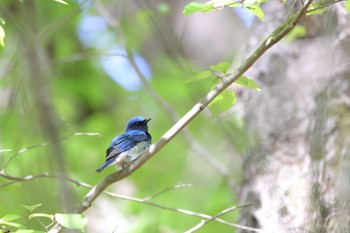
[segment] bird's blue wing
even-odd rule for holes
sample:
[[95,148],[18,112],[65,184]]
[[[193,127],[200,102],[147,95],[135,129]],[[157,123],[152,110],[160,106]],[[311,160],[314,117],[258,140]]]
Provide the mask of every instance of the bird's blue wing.
[[109,148],[107,149],[106,154],[106,160],[108,160],[118,155],[123,152],[128,150],[132,148],[138,143],[144,141],[148,139],[147,133],[139,130],[130,130],[114,138]]

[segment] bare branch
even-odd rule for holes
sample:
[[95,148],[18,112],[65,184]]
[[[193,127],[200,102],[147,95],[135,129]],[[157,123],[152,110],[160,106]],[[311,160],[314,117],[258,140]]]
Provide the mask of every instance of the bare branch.
[[[203,220],[195,226],[185,232],[186,233],[190,233],[194,232],[198,230],[206,224],[214,220],[215,220],[223,215],[239,208],[246,207],[252,205],[252,203],[248,203],[240,205],[231,207],[226,209],[222,211],[218,214],[214,216],[209,219]],[[240,226],[239,228],[244,230],[248,230],[256,232],[262,232],[262,231],[257,229],[243,226]]]
[[4,170],[1,170],[0,173],[0,177],[2,177],[11,181],[4,184],[0,185],[0,188],[2,188],[17,182],[25,182],[41,178],[49,178],[65,180],[75,184],[79,186],[83,186],[86,187],[86,184],[82,183],[68,177],[57,175],[50,175],[47,173],[45,173],[37,175],[29,175],[22,178],[23,177],[17,177],[9,175],[4,172]]
[[[170,211],[198,217],[213,221],[213,220],[229,226],[245,230],[256,232],[262,232],[261,230],[254,228],[248,227],[241,225],[229,222],[218,217],[222,216],[212,216],[205,214],[179,208],[174,208],[161,205],[154,203],[144,199],[133,198],[131,199],[127,199],[137,202],[146,204],[155,207]],[[108,195],[114,197],[120,198],[120,196],[110,192],[106,191],[102,192]],[[237,208],[252,205],[252,203],[247,203],[234,207]]]
[[144,201],[148,201],[153,199],[165,193],[166,192],[168,192],[179,188],[188,187],[192,187],[192,184],[178,184],[172,187],[168,188],[167,188],[148,197],[143,199]]
[[77,133],[72,133],[63,137],[58,139],[57,141],[53,142],[46,142],[36,145],[31,146],[21,149],[13,155],[11,156],[9,160],[5,165],[3,169],[6,169],[14,158],[23,153],[31,149],[43,147],[48,146],[61,141],[65,140],[70,137],[73,136],[101,136],[101,134],[99,133],[89,133],[75,132]]

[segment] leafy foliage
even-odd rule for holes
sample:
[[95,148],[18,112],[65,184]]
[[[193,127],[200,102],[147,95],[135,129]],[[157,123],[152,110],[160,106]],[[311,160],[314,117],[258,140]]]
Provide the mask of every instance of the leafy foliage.
[[288,43],[289,43],[296,39],[304,37],[306,34],[306,28],[304,27],[305,26],[297,25],[292,31],[288,33],[289,34],[285,37],[285,41]]
[[229,90],[225,90],[225,91],[219,94],[214,100],[214,101],[209,104],[209,106],[208,106],[214,117],[219,115],[219,114],[228,110],[235,104],[236,100],[236,96],[234,92]]
[[22,217],[21,216],[14,214],[10,214],[3,216],[0,220],[0,226],[3,225],[5,225],[17,228],[22,228],[23,226],[21,224],[13,222],[13,221],[18,219]]
[[242,76],[236,80],[235,84],[239,85],[243,87],[251,89],[257,91],[261,91],[261,90],[254,80],[250,79],[245,76]]
[[313,3],[312,3],[308,9],[307,14],[308,15],[312,15],[321,14],[327,11],[326,5],[325,7],[322,2],[315,2]]
[[345,4],[345,8],[350,15],[350,0],[346,0]]
[[5,23],[5,22],[1,17],[0,20],[0,46],[4,47],[5,43],[4,45],[5,34],[5,30],[4,30],[2,25],[6,24]]
[[210,69],[214,71],[222,72],[223,74],[227,74],[227,71],[229,67],[229,63],[227,62],[220,62],[222,63],[217,63],[219,64],[209,66]]
[[56,213],[55,216],[55,220],[63,226],[69,229],[80,229],[83,233],[85,225],[86,227],[87,221],[86,217],[80,214],[60,214]]
[[34,205],[20,205],[23,207],[29,211],[27,212],[32,212],[39,207],[43,205],[41,204],[36,204]]
[[[229,66],[229,62],[221,62],[214,65],[209,66],[209,69],[195,75],[186,81],[188,83],[200,81],[205,80],[213,80],[217,81],[222,79],[230,75],[228,72]],[[214,117],[218,116],[219,114],[228,110],[234,105],[236,101],[236,97],[235,93],[231,90],[226,90],[216,97],[214,101],[209,104],[209,109],[212,113]],[[236,80],[235,84],[243,87],[251,89],[257,91],[261,91],[261,90],[254,80],[248,78],[243,76]],[[219,72],[219,74],[216,73]]]
[[[84,229],[87,223],[86,217],[80,214],[61,214],[57,213],[53,215],[44,213],[36,212],[38,213],[32,213],[32,212],[43,204],[38,204],[34,205],[20,205],[29,211],[31,214],[28,216],[28,220],[34,220],[40,221],[37,219],[42,218],[49,219],[51,223],[49,224],[52,225],[56,221],[60,223],[63,226],[69,229],[78,229],[82,232],[84,232]],[[47,231],[33,230],[35,229],[28,229],[26,226],[16,222],[15,220],[19,221],[18,220],[26,218],[26,217],[14,214],[10,214],[3,216],[0,220],[0,226],[4,228],[4,226],[8,226],[12,228],[12,229],[16,229],[16,232],[29,233],[42,233]]]
[[195,2],[192,2],[185,6],[183,13],[185,15],[189,15],[197,12],[201,12],[205,13],[210,11],[214,9],[215,9],[211,4],[205,3],[203,4]]
[[247,9],[252,13],[258,17],[261,21],[264,21],[264,14],[262,10],[259,6],[259,4],[264,1],[260,1],[262,0],[246,1],[239,2],[232,0],[214,0],[201,4],[203,3],[192,2],[185,6],[183,13],[185,15],[189,15],[197,12],[201,12],[205,13],[209,12],[213,10],[219,10],[223,9],[227,7],[242,7]]
[[63,0],[53,0],[53,1],[66,5],[68,5],[67,2],[66,2]]

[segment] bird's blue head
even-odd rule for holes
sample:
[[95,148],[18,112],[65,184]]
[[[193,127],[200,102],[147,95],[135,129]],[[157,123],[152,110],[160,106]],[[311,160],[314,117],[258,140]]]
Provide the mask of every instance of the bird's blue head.
[[146,132],[148,131],[148,127],[147,123],[152,119],[146,119],[140,116],[137,116],[130,119],[127,125],[126,131],[133,130],[141,130]]

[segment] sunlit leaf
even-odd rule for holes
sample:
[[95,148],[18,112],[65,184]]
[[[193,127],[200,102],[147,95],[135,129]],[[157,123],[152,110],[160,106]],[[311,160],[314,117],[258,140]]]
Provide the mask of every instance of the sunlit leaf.
[[5,32],[2,26],[0,24],[0,46],[4,47],[5,43],[4,45]]
[[214,8],[218,10],[219,9],[221,9],[225,7],[235,7],[240,6],[240,4],[232,0],[213,0],[206,3],[207,4],[211,4]]
[[0,224],[4,222],[8,222],[21,218],[21,216],[14,214],[10,214],[3,216],[0,220]]
[[219,64],[209,66],[210,69],[224,73],[226,73],[228,68],[229,68],[229,63],[227,62],[220,62],[222,63],[217,63]]
[[44,231],[32,230],[28,229],[24,230],[25,229],[20,229],[15,232],[16,233],[46,233]]
[[23,228],[23,225],[19,224],[20,223],[8,222],[4,222],[0,223],[2,225],[6,225],[17,228]]
[[321,14],[327,11],[327,8],[323,6],[323,5],[318,2],[314,2],[316,3],[313,3],[308,7],[307,12],[306,14],[308,15],[312,15]]
[[208,106],[209,110],[210,110],[214,117],[218,115],[223,112],[227,111],[229,109],[235,104],[236,100],[236,96],[234,92],[229,90],[225,90],[216,97]]
[[52,220],[53,222],[54,217],[53,215],[42,213],[33,213],[35,214],[31,214],[29,217],[29,219],[34,218],[48,218]]
[[266,0],[245,0],[244,2],[243,0],[243,4],[245,7],[249,7],[258,5],[262,3],[266,2]]
[[68,3],[63,0],[53,0],[53,1],[66,5],[68,5]]
[[169,14],[170,10],[169,4],[162,2],[164,3],[159,3],[157,6],[158,11],[163,14],[165,15]]
[[345,8],[350,15],[350,0],[346,0],[345,4]]
[[87,223],[87,219],[84,215],[78,214],[60,214],[56,213],[55,216],[56,221],[62,225],[63,226],[70,229],[81,229],[83,232],[83,230]]
[[253,5],[255,6],[251,6],[247,7],[248,10],[255,15],[263,22],[264,22],[264,14],[262,10],[258,5]]
[[205,70],[207,71],[204,71],[187,80],[186,79],[185,83],[198,81],[208,78],[213,77],[212,71],[211,73],[209,70]]
[[22,228],[24,227],[20,224],[12,222],[14,220],[21,218],[21,216],[14,214],[10,214],[6,215],[0,219],[0,225],[6,225],[18,228]]
[[298,25],[294,27],[293,30],[288,33],[285,38],[285,41],[289,43],[296,39],[303,37],[306,35],[306,28],[304,26]]
[[241,86],[251,89],[258,91],[262,91],[261,90],[254,80],[250,79],[245,76],[242,76],[236,80],[235,83],[236,84],[240,86]]
[[197,12],[201,12],[206,13],[212,10],[220,10],[226,7],[238,7],[242,5],[242,4],[232,0],[212,0],[205,3],[202,3],[192,2],[185,6],[183,13],[184,15],[188,15]]
[[203,12],[205,13],[209,11],[214,9],[212,5],[210,4],[203,3],[205,4],[203,4],[195,2],[192,2],[185,6],[183,13],[184,15],[188,15],[192,14],[196,12]]
[[43,204],[38,204],[34,205],[20,205],[29,211],[30,212],[34,211],[35,209],[42,205]]

